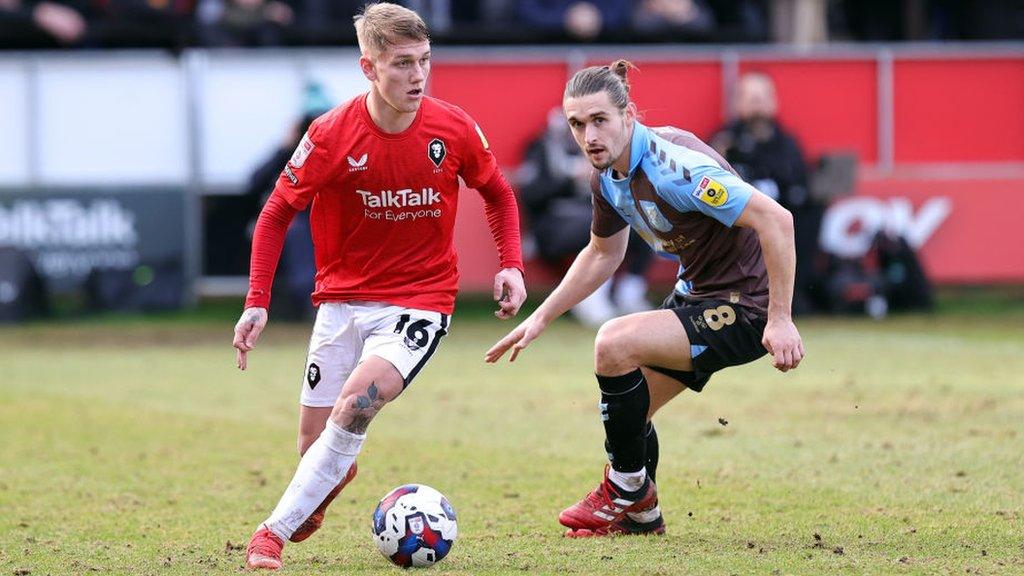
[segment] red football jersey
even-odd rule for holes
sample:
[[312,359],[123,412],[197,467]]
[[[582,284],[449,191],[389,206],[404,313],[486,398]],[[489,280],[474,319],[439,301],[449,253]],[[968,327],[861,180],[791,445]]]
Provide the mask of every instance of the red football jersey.
[[314,121],[279,178],[275,191],[299,211],[311,203],[310,222],[317,268],[313,304],[329,301],[369,300],[451,314],[458,285],[457,259],[453,241],[460,176],[469,187],[477,188],[488,182],[498,166],[480,129],[464,110],[443,101],[425,96],[412,126],[398,134],[385,133],[371,120],[365,94],[341,105]]

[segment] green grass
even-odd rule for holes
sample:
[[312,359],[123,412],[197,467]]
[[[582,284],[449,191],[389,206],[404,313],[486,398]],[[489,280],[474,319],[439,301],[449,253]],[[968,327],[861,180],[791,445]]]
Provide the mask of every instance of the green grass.
[[[796,373],[778,374],[764,360],[717,374],[703,394],[684,393],[656,418],[661,440],[660,495],[669,530],[665,537],[575,541],[562,539],[556,513],[597,484],[604,461],[591,362],[593,334],[568,322],[557,323],[513,365],[485,366],[482,352],[511,325],[473,313],[457,316],[450,337],[410,390],[377,418],[360,459],[360,476],[333,505],[321,534],[285,549],[286,574],[395,573],[369,540],[369,518],[377,499],[396,484],[427,483],[447,493],[460,514],[460,537],[451,555],[432,574],[1024,574],[1024,325],[1021,314],[954,314],[899,317],[880,323],[850,319],[801,321],[809,355]],[[297,397],[309,327],[273,323],[244,374],[236,371],[229,342],[233,318],[199,314],[188,320],[114,320],[0,329],[0,574],[89,574],[176,575],[240,573],[247,537],[272,508],[294,470]]]

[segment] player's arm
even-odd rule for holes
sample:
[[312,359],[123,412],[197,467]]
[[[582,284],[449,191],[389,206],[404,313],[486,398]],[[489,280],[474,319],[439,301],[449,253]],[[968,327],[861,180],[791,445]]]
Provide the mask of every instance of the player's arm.
[[796,262],[793,218],[790,212],[764,194],[754,190],[744,208],[735,222],[737,226],[752,228],[757,232],[769,280],[769,294],[768,319],[762,342],[769,353],[773,355],[773,365],[783,372],[797,367],[804,355],[804,349],[800,335],[791,317],[791,310]]
[[322,127],[319,120],[313,123],[298,145],[295,152],[284,168],[270,197],[258,217],[253,237],[250,264],[250,286],[243,312],[235,327],[233,345],[237,350],[237,366],[244,371],[247,365],[247,353],[253,349],[268,320],[268,310],[274,276],[289,226],[295,215],[309,204],[318,188],[331,177],[334,170],[330,155],[321,141]]
[[579,254],[558,286],[532,315],[521,323],[518,327],[497,343],[486,353],[485,360],[492,363],[497,361],[507,350],[512,349],[510,361],[514,361],[519,353],[553,321],[591,294],[614,274],[624,258],[628,242],[629,230],[628,226],[607,237],[602,237],[592,233],[590,242]]
[[495,169],[491,178],[477,189],[485,202],[485,216],[493,238],[498,249],[501,269],[495,276],[493,290],[494,299],[499,303],[499,310],[494,313],[499,319],[507,319],[516,315],[527,297],[524,281],[518,207],[513,189],[503,176],[500,170]]
[[237,367],[245,371],[247,364],[247,353],[253,349],[268,320],[268,310],[274,276],[289,226],[298,210],[289,204],[276,188],[259,214],[256,224],[252,242],[250,265],[250,285],[243,312],[235,327],[233,345],[237,350]]
[[489,227],[498,249],[502,268],[494,277],[494,299],[499,303],[499,310],[494,313],[500,320],[513,317],[526,299],[519,227],[518,208],[513,189],[503,177],[483,132],[473,120],[463,112],[462,117],[465,129],[462,144],[464,158],[460,168],[460,174],[469,187],[474,188],[480,193],[485,203],[485,214]]

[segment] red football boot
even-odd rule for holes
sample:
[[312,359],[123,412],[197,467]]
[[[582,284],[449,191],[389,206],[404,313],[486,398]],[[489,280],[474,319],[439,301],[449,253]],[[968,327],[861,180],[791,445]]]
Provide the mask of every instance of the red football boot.
[[648,479],[638,494],[630,494],[615,485],[608,478],[609,467],[606,466],[603,480],[599,486],[576,504],[565,509],[559,514],[559,522],[572,531],[586,530],[593,532],[597,531],[608,532],[614,524],[621,523],[628,513],[638,513],[652,510],[658,505],[656,485]]
[[264,525],[255,532],[248,546],[246,556],[246,567],[251,570],[260,569],[276,570],[282,567],[281,553],[285,543]]
[[644,536],[649,535],[663,535],[666,530],[663,518],[659,512],[654,520],[647,522],[639,522],[627,516],[621,520],[604,527],[593,530],[589,529],[567,529],[564,536],[568,538],[577,538],[628,535]]
[[324,500],[313,512],[295,531],[289,539],[292,542],[301,542],[310,536],[321,527],[324,517],[326,509],[347,484],[351,482],[357,474],[357,464],[354,460],[346,475],[336,487],[328,494]]

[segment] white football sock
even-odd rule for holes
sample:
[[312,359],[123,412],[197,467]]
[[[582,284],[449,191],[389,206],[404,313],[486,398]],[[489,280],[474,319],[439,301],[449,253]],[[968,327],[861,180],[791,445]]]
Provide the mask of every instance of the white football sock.
[[614,469],[610,469],[608,475],[610,480],[617,486],[629,492],[634,492],[640,489],[643,485],[646,478],[646,468],[642,467],[638,472],[621,472]]
[[313,443],[302,458],[291,482],[274,510],[264,523],[274,534],[287,541],[294,532],[324,500],[329,493],[336,487],[347,473],[357,455],[366,436],[351,433],[343,429],[332,421],[328,420],[326,427],[319,437]]
[[661,516],[660,507],[656,505],[654,507],[644,511],[627,513],[628,517],[637,522],[645,524],[656,520]]

